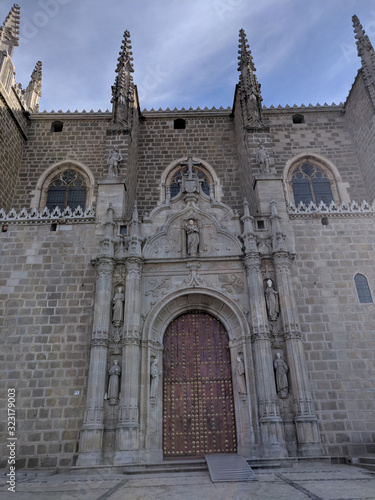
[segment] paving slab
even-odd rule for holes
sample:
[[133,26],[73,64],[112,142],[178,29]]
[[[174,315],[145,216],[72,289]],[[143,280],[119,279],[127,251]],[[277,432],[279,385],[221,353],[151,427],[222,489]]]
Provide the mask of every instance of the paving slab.
[[375,500],[375,474],[362,468],[346,465],[329,465],[305,464],[298,466],[268,470],[257,470],[257,482],[212,483],[208,471],[148,474],[115,474],[111,473],[83,474],[64,472],[49,475],[41,471],[34,474],[20,473],[16,480],[16,492],[7,492],[6,478],[3,474],[0,483],[0,500],[204,500],[341,500]]

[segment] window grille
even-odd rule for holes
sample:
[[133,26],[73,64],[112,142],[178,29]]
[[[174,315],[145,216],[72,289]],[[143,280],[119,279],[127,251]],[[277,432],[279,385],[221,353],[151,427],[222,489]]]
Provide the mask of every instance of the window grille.
[[49,185],[48,189],[46,206],[50,211],[57,207],[62,210],[69,206],[71,210],[75,210],[79,205],[84,211],[86,207],[87,187],[82,176],[74,170],[70,169],[62,172],[53,179]]
[[367,278],[362,274],[359,273],[355,275],[354,280],[357,292],[359,302],[362,303],[371,303],[373,302],[372,297]]
[[307,206],[311,201],[318,205],[322,201],[328,205],[334,200],[331,187],[331,182],[326,173],[315,165],[308,163],[304,163],[293,172],[292,179],[292,186],[295,205],[298,205],[301,201]]

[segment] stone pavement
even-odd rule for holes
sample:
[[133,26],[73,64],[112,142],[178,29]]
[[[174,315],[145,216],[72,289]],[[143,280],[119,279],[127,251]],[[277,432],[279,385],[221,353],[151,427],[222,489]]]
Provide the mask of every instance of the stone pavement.
[[20,476],[16,479],[16,493],[7,492],[6,478],[3,471],[0,482],[0,500],[152,500],[274,500],[375,500],[375,473],[349,465],[331,465],[311,463],[286,468],[254,470],[259,480],[255,482],[221,483],[212,483],[208,472],[170,473],[125,475],[109,473],[103,474],[88,474],[66,473],[50,474],[43,472],[36,474],[28,471],[26,476],[20,472]]

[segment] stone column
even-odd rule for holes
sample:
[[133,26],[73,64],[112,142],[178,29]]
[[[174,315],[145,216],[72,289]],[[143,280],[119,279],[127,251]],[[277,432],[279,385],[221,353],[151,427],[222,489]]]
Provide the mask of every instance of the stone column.
[[123,341],[121,398],[119,405],[119,418],[116,433],[114,464],[119,465],[139,462],[139,421],[140,363],[141,353],[140,349],[141,333],[141,292],[143,259],[141,257],[141,239],[139,232],[138,214],[135,207],[130,233],[131,237],[126,265],[125,300],[125,315]]
[[275,202],[271,202],[272,213],[271,218],[274,251],[273,257],[280,302],[280,311],[283,329],[285,337],[287,358],[292,392],[297,436],[297,451],[300,456],[319,456],[323,454],[317,419],[315,415],[309,384],[302,340],[299,323],[297,306],[295,297],[291,271],[292,254],[287,251],[284,240],[285,236],[282,232]]
[[91,345],[88,384],[86,406],[84,421],[80,434],[80,444],[77,465],[84,466],[99,465],[103,463],[104,400],[107,366],[107,352],[109,341],[109,333],[111,317],[112,287],[113,272],[115,267],[114,254],[114,248],[115,240],[114,235],[113,208],[110,206],[107,212],[109,218],[105,224],[105,235],[101,242],[101,254],[92,263],[97,272],[93,327]]
[[287,457],[285,443],[283,423],[279,413],[273,369],[270,335],[269,336],[267,313],[264,295],[260,256],[257,248],[252,219],[249,213],[247,202],[245,202],[245,214],[243,219],[245,230],[243,237],[246,251],[244,261],[247,277],[250,301],[250,313],[256,382],[258,401],[258,409],[263,451],[265,457]]

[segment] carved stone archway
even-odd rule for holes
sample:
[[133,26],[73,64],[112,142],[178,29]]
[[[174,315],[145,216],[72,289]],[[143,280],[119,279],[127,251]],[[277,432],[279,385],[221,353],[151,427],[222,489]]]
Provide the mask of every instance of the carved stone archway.
[[[163,387],[162,374],[160,370],[157,397],[151,397],[151,379],[150,368],[156,358],[160,367],[162,364],[164,333],[173,320],[179,316],[192,310],[205,312],[217,318],[222,324],[228,333],[234,395],[234,405],[237,434],[237,449],[239,453],[248,456],[259,456],[259,442],[256,429],[257,415],[257,407],[255,383],[252,355],[250,341],[250,330],[245,314],[239,307],[220,292],[202,288],[192,288],[169,294],[162,299],[149,313],[144,325],[142,343],[144,347],[142,361],[141,398],[143,402],[144,411],[141,416],[141,426],[144,430],[147,457],[159,461],[163,460],[162,444],[163,428],[163,403]],[[236,371],[236,365],[239,354],[243,357],[247,390],[247,395],[239,387],[239,383]]]

